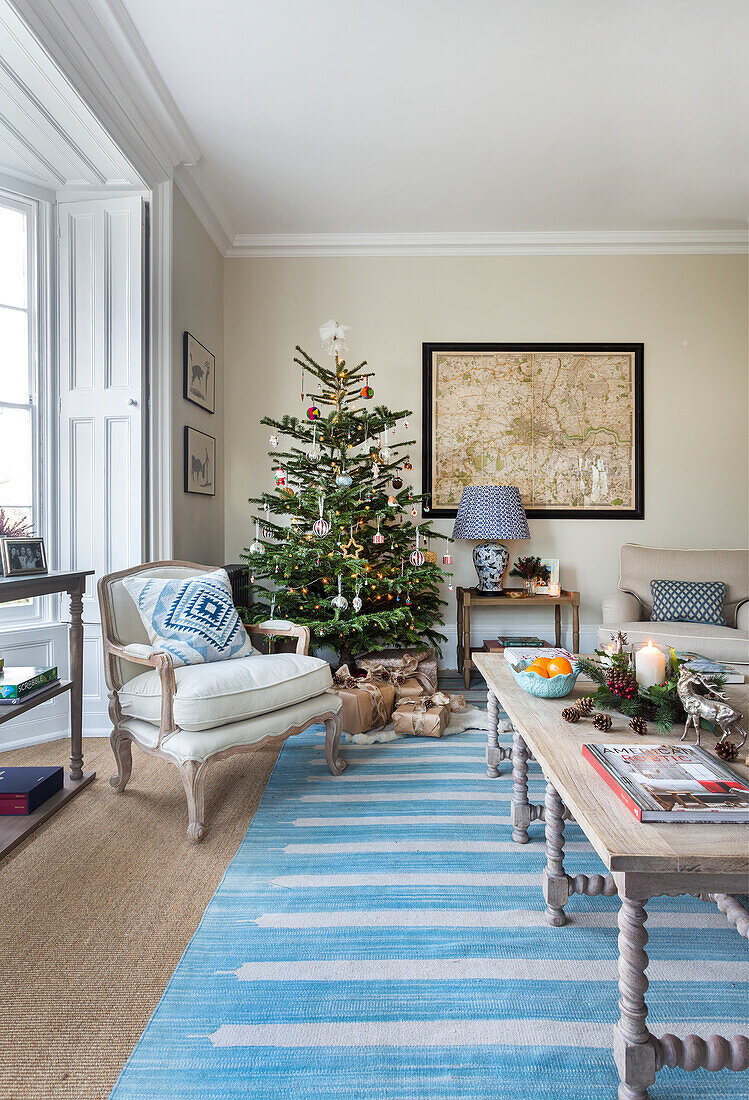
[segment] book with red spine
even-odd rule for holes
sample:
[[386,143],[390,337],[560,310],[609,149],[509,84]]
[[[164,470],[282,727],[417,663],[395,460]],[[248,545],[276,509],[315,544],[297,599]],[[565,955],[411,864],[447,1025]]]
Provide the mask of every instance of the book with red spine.
[[62,766],[35,766],[33,767],[0,767],[0,815],[31,814],[64,786],[64,774]]
[[701,747],[689,744],[586,745],[581,746],[583,755],[632,814],[641,822],[749,823],[749,784],[739,775]]

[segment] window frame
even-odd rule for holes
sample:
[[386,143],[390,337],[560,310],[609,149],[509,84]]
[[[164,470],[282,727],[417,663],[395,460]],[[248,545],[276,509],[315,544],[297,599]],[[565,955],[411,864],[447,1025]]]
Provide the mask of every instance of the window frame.
[[[22,192],[0,185],[0,205],[23,212],[26,216],[28,265],[27,270],[27,315],[30,369],[29,405],[0,400],[0,408],[31,409],[32,441],[32,509],[34,533],[44,538],[50,568],[54,568],[56,549],[50,538],[49,503],[53,498],[49,481],[51,471],[50,456],[54,419],[52,415],[54,390],[53,351],[50,337],[52,330],[50,315],[52,266],[52,244],[50,238],[52,219],[52,204]],[[22,606],[0,604],[0,630],[29,626],[50,620],[53,616],[53,600],[47,596]]]

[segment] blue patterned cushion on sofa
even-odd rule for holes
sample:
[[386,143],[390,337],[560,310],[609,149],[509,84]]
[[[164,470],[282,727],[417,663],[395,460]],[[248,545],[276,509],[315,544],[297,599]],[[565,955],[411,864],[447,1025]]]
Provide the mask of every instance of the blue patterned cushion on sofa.
[[218,570],[180,579],[129,577],[123,580],[124,586],[136,604],[152,646],[170,653],[175,666],[213,662],[249,656],[255,653],[233,603],[231,587],[225,570]]
[[689,622],[719,625],[726,625],[723,610],[726,592],[726,583],[716,581],[696,582],[659,579],[651,581],[652,608],[651,621]]

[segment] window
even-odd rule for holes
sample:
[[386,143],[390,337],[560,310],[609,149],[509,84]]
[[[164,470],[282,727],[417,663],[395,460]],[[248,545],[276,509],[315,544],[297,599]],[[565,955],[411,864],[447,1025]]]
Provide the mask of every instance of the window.
[[[40,307],[38,269],[38,235],[39,203],[0,190],[0,369],[0,535],[44,534],[41,507],[41,453],[39,402],[39,371],[38,360]],[[40,616],[39,600],[0,605],[0,622],[27,620]]]
[[37,533],[39,518],[37,486],[38,482],[38,419],[36,403],[35,262],[35,208],[33,204],[15,200],[0,194],[0,366],[0,507],[3,513],[0,533]]

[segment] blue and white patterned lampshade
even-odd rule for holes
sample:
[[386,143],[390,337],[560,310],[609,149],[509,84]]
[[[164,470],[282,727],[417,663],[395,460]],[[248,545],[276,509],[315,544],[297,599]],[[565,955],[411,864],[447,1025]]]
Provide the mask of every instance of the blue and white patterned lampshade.
[[453,539],[530,539],[530,533],[519,490],[516,486],[504,485],[487,485],[483,486],[468,486],[463,490],[453,531]]

